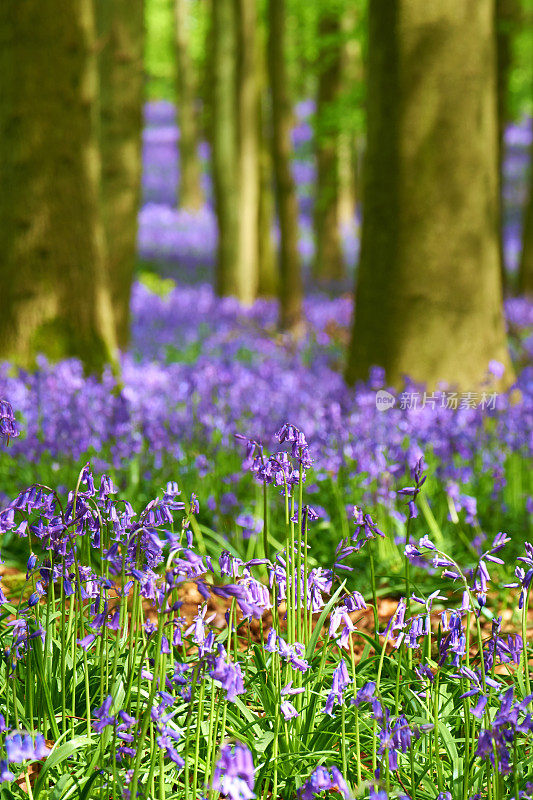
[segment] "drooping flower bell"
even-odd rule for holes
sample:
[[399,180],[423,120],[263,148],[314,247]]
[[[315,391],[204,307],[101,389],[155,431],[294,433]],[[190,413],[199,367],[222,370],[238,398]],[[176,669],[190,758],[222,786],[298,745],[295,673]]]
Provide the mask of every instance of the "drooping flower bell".
[[0,400],[0,436],[8,445],[10,438],[17,438],[19,434],[11,404],[5,400]]

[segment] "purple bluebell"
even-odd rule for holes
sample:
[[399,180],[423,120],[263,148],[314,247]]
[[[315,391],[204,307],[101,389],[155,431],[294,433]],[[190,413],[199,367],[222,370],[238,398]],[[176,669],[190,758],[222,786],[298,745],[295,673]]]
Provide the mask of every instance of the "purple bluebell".
[[4,439],[5,443],[9,444],[10,439],[19,436],[19,431],[16,424],[12,406],[7,400],[0,400],[0,438]]
[[344,691],[351,683],[344,659],[341,659],[339,665],[334,669],[331,689],[328,695],[325,707],[324,706],[323,712],[333,717],[333,708],[335,704],[343,705],[344,701]]
[[116,718],[110,715],[109,713],[113,704],[113,698],[109,695],[108,695],[101,706],[94,711],[92,715],[93,716],[92,725],[93,729],[100,734],[106,727],[115,725]]
[[213,669],[209,672],[214,681],[219,682],[226,693],[226,699],[230,702],[235,702],[237,696],[245,692],[242,671],[239,663],[234,663],[227,660],[227,654],[221,643],[218,646],[218,654],[215,659],[215,663]]
[[15,775],[10,771],[7,760],[0,760],[0,783],[11,782],[15,781]]
[[255,772],[252,755],[248,747],[239,743],[232,745],[223,745],[214,770],[212,786],[214,790],[218,791],[227,796],[229,800],[251,800],[256,797],[254,792],[255,778]]

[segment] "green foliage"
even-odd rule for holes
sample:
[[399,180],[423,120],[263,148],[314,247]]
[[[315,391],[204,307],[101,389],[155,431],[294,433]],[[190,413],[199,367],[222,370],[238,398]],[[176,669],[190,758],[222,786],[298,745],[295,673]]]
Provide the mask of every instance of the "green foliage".
[[520,0],[520,18],[514,28],[512,39],[512,62],[509,80],[509,106],[512,119],[517,120],[526,115],[533,115],[533,0]]
[[[174,34],[174,0],[145,0],[145,28],[146,32],[145,49],[145,69],[147,77],[147,99],[163,99],[175,102],[175,78],[176,72]],[[205,69],[207,53],[206,40],[209,21],[209,4],[200,0],[188,0],[189,39],[192,62],[199,76],[203,75]]]

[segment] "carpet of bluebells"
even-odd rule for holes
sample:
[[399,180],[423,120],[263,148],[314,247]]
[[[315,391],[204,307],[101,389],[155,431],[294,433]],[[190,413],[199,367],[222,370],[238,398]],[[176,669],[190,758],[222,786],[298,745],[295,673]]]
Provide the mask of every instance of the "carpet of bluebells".
[[[478,392],[429,394],[409,381],[401,394],[386,386],[382,372],[374,368],[367,382],[348,389],[341,378],[353,302],[349,295],[310,294],[305,302],[306,334],[297,342],[277,332],[275,303],[263,300],[246,310],[231,298],[219,300],[209,287],[217,236],[206,169],[206,207],[193,217],[175,209],[177,127],[169,104],[149,105],[145,138],[144,205],[140,214],[139,250],[146,267],[132,292],[132,348],[121,356],[121,373],[88,379],[76,360],[52,364],[41,357],[33,373],[0,366],[0,528],[4,566],[0,574],[0,800],[22,797],[45,800],[133,798],[159,800],[315,798],[331,792],[349,798],[432,800],[527,800],[533,796],[529,591],[532,578],[533,304],[522,297],[507,300],[505,311],[517,382],[505,395],[493,392],[502,365],[488,364],[486,386]],[[508,270],[516,269],[528,127],[508,131],[505,240]],[[301,252],[308,267],[312,253],[311,106],[302,104],[294,137],[301,216]],[[357,223],[343,236],[348,277],[357,255]],[[383,390],[391,393],[385,408],[376,401]]]
[[[264,513],[253,558],[243,559],[223,548],[216,559],[206,553],[198,522],[199,502],[195,494],[183,499],[177,483],[169,480],[161,496],[140,509],[122,498],[108,474],[96,479],[87,463],[66,497],[41,483],[26,488],[0,514],[0,530],[14,533],[24,543],[27,559],[25,580],[19,593],[0,594],[0,635],[3,647],[0,781],[2,797],[81,798],[312,798],[332,789],[346,798],[530,798],[533,792],[531,691],[529,667],[528,608],[533,566],[533,545],[524,543],[506,590],[512,614],[498,615],[494,602],[510,537],[500,531],[466,562],[454,559],[436,539],[420,530],[419,506],[428,480],[421,457],[411,471],[410,485],[396,490],[406,515],[401,574],[396,583],[401,593],[387,622],[380,624],[376,581],[377,541],[387,538],[370,513],[354,505],[346,537],[339,538],[331,564],[317,565],[309,534],[320,515],[304,501],[313,453],[302,430],[285,423],[276,434],[278,450],[271,454],[246,434],[236,437],[245,457],[241,468],[252,475],[262,496]],[[347,576],[357,572],[363,559],[371,565],[370,596],[347,587]],[[0,432],[6,441],[19,435],[10,404],[1,402]],[[184,589],[194,584],[200,601],[192,618],[182,613]],[[282,522],[271,535],[270,500],[282,505]],[[416,575],[427,570],[438,587],[429,592]],[[374,622],[370,631],[358,623],[370,608]],[[214,599],[225,604],[223,617],[212,611]]]

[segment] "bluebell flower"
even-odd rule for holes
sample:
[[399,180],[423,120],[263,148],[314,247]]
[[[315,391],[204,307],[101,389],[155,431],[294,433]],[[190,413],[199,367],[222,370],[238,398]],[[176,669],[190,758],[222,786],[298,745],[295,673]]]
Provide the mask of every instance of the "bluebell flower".
[[83,639],[78,639],[77,642],[78,646],[82,648],[83,650],[87,651],[96,638],[96,635],[92,633],[86,635]]
[[10,771],[7,760],[0,760],[0,783],[7,782],[11,782],[15,781],[15,775]]
[[108,695],[101,706],[93,712],[92,728],[100,734],[106,727],[114,725],[116,721],[115,717],[109,714],[113,703],[113,699],[111,695]]
[[345,800],[353,800],[353,797],[345,780],[341,772],[334,766],[330,769],[320,765],[314,771],[310,777],[298,791],[298,796],[299,800],[313,800],[319,794],[324,791],[337,790]]
[[287,700],[283,700],[280,705],[280,709],[282,713],[285,720],[287,721],[295,717],[299,716],[298,712],[294,706],[291,702]]
[[242,673],[240,664],[226,661],[227,654],[221,643],[218,646],[218,654],[216,658],[214,667],[210,672],[211,677],[216,681],[220,683],[222,687],[226,692],[226,699],[230,702],[235,702],[238,695],[243,694],[245,691]]
[[256,796],[253,790],[255,783],[255,771],[251,752],[248,747],[239,743],[232,745],[223,745],[215,767],[212,785],[213,789],[227,796],[229,800],[250,800]]
[[[500,696],[500,708],[492,719],[490,727],[482,729],[479,735],[476,755],[482,759],[489,757],[494,767],[495,765],[494,749],[498,757],[498,768],[501,774],[508,774],[511,770],[510,750],[515,738],[519,734],[528,735],[533,729],[533,720],[527,710],[533,696],[529,696],[520,702],[513,702],[514,689],[510,687]],[[521,720],[522,715],[526,716]]]
[[47,757],[50,751],[46,744],[42,734],[37,734],[34,741],[30,734],[25,734],[13,732],[6,735],[4,744],[6,750],[8,763],[21,763],[25,761],[41,760]]
[[365,684],[362,688],[357,691],[356,697],[352,701],[352,703],[358,706],[363,702],[372,702],[374,698],[375,688],[376,690],[376,684],[373,680]]
[[370,540],[374,539],[378,536],[384,538],[385,534],[381,531],[368,513],[364,514],[361,508],[354,506],[353,511],[353,515],[355,519],[355,532],[351,538],[354,543],[355,550],[357,551],[363,547]]
[[485,707],[488,701],[488,699],[485,695],[481,694],[475,707],[470,707],[470,713],[479,719],[481,719],[484,713]]
[[332,686],[327,698],[326,704],[322,712],[332,716],[333,716],[333,708],[335,703],[342,705],[344,702],[344,691],[350,684],[350,680],[344,659],[341,659],[340,663],[333,673]]
[[441,617],[443,631],[447,634],[441,638],[440,645],[440,656],[439,665],[443,664],[450,653],[452,654],[452,662],[454,666],[459,667],[466,650],[466,638],[464,628],[462,622],[462,613],[458,611],[454,610],[450,612],[449,619],[446,612],[442,612]]
[[19,436],[19,432],[15,420],[14,413],[11,404],[5,400],[0,400],[0,438],[3,438],[8,445],[10,438],[14,438]]

